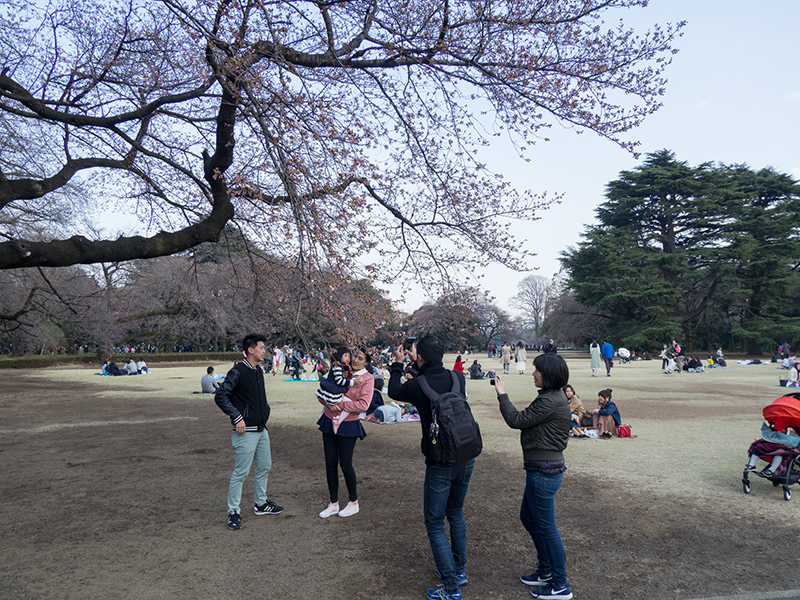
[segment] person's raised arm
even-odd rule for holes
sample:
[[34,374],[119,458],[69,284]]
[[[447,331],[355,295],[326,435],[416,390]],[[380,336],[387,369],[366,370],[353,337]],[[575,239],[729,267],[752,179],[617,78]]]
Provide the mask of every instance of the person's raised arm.
[[553,411],[553,407],[551,403],[533,401],[527,408],[522,411],[518,411],[511,402],[508,395],[505,390],[505,385],[504,378],[498,375],[495,380],[495,386],[499,403],[499,407],[502,415],[509,427],[516,429],[525,429],[545,421],[549,419]]
[[[390,366],[390,375],[388,387],[388,396],[393,400],[406,403],[415,404],[408,391],[408,384],[403,384],[401,380],[403,373],[403,363],[405,354],[411,351],[404,351],[403,346],[399,345],[394,353],[395,362]],[[416,353],[414,350],[414,359],[416,359]]]

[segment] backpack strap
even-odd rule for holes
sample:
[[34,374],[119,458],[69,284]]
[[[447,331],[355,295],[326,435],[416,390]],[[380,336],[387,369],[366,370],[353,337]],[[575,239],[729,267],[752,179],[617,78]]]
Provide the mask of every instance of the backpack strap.
[[[439,398],[441,394],[438,394],[431,388],[424,375],[421,375],[416,378],[424,394],[431,400],[435,400]],[[459,392],[460,387],[458,377],[454,371],[449,371],[451,375],[453,384],[451,391],[454,392]]]
[[424,375],[419,375],[416,379],[419,383],[420,387],[425,395],[431,400],[436,400],[440,395],[438,394],[431,388]]

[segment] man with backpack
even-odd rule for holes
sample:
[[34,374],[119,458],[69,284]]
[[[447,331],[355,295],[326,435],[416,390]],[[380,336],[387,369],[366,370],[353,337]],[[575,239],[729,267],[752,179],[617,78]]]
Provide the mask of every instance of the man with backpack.
[[[460,586],[467,584],[466,569],[466,525],[463,512],[463,507],[476,457],[481,451],[480,432],[466,401],[465,379],[463,375],[443,368],[444,347],[440,339],[434,336],[425,336],[406,351],[401,344],[395,352],[395,362],[391,365],[388,395],[393,400],[412,404],[417,408],[422,428],[421,450],[425,456],[426,468],[423,499],[425,524],[436,565],[436,574],[442,581],[442,587],[427,590],[428,600],[461,600]],[[404,372],[403,362],[406,353],[415,367],[414,377],[404,383],[400,382]],[[446,516],[450,526],[450,543],[443,524]]]

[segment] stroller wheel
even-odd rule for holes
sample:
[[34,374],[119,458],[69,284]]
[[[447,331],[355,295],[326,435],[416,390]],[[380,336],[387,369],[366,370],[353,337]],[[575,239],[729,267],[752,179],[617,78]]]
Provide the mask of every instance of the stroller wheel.
[[787,501],[791,500],[791,490],[788,486],[784,485],[783,487],[783,491],[784,499]]
[[749,480],[745,479],[742,480],[743,489],[744,493],[749,494],[751,491],[751,484]]

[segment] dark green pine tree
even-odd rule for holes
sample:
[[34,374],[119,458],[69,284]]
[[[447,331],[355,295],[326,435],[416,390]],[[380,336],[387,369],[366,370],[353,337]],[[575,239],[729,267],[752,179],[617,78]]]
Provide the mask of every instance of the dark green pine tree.
[[657,346],[675,336],[691,345],[700,316],[720,293],[722,284],[732,271],[726,248],[718,242],[730,221],[727,196],[711,193],[720,183],[720,175],[709,163],[693,168],[677,160],[671,151],[663,150],[648,155],[643,164],[630,171],[622,171],[618,179],[608,183],[605,202],[595,210],[600,224],[588,228],[577,248],[571,248],[562,254],[562,263],[569,274],[569,283],[580,303],[598,308],[611,315],[608,332],[625,345]]
[[790,175],[779,173],[770,168],[755,171],[744,165],[720,166],[719,171],[729,182],[724,191],[733,195],[730,205],[736,207],[729,241],[732,260],[734,265],[735,285],[729,292],[728,303],[732,335],[744,341],[747,354],[758,354],[778,342],[800,339],[800,323],[798,311],[798,294],[800,287],[800,186]]

